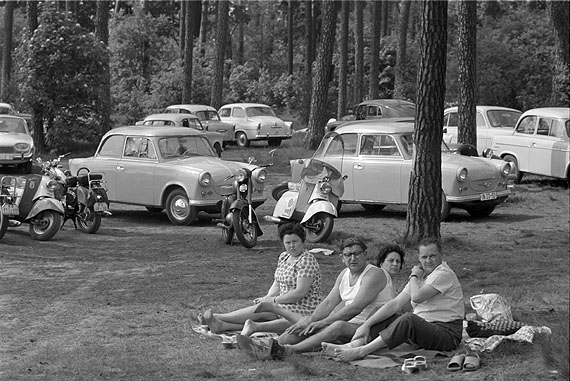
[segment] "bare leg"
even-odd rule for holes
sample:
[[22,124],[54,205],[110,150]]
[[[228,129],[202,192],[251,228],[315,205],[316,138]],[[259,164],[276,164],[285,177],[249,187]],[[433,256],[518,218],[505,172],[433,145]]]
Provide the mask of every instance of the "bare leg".
[[349,342],[358,327],[358,325],[342,321],[337,321],[314,335],[308,337],[299,343],[288,346],[288,350],[299,353],[320,350],[322,342],[330,342],[338,340]]
[[363,339],[357,339],[345,344],[338,344],[323,342],[321,345],[324,351],[329,355],[334,357],[338,354],[340,349],[346,349],[355,348],[364,345],[365,343]]
[[245,323],[241,334],[245,336],[249,336],[256,332],[272,332],[280,334],[284,332],[291,324],[287,320],[283,319],[278,319],[270,321],[264,322],[255,322],[248,319]]
[[386,347],[386,344],[380,335],[368,344],[359,347],[353,348],[339,349],[336,351],[336,356],[340,359],[347,362],[363,358],[367,355],[381,348]]
[[296,322],[303,316],[299,314],[291,311],[279,305],[280,304],[265,302],[261,302],[255,306],[254,311],[256,313],[269,312],[279,316],[287,320],[292,324],[296,323]]
[[203,313],[203,319],[213,333],[220,333],[226,331],[241,330],[246,320],[249,319],[256,321],[264,321],[273,320],[277,318],[276,314],[268,313],[254,313],[253,311],[255,306],[251,306],[242,309],[222,314],[215,314],[209,309]]

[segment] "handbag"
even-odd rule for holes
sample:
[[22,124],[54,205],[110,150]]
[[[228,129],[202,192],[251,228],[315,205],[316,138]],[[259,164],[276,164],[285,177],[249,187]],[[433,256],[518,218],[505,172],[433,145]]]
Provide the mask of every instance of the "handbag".
[[470,300],[471,307],[476,311],[478,316],[485,322],[506,321],[512,321],[512,314],[510,305],[505,298],[495,293],[488,294],[483,294],[472,296]]

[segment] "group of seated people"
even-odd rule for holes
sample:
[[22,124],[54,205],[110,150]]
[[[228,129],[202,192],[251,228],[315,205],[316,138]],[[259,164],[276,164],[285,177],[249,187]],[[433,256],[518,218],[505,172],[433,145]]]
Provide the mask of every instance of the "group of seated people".
[[[423,239],[418,245],[419,264],[412,267],[406,286],[398,295],[391,280],[403,268],[405,252],[400,246],[393,244],[383,246],[376,255],[368,256],[366,244],[359,238],[347,238],[340,246],[340,258],[344,266],[327,296],[322,301],[320,296],[321,276],[317,260],[305,247],[305,230],[298,224],[285,224],[279,228],[279,237],[285,249],[279,258],[272,285],[265,296],[255,299],[251,306],[227,313],[214,313],[207,309],[198,319],[215,333],[231,330],[242,330],[237,339],[238,347],[253,355],[278,359],[288,354],[324,350],[327,354],[345,361],[357,360],[383,347],[392,349],[407,341],[425,349],[449,351],[455,349],[462,339],[464,308],[462,288],[454,272],[443,259],[440,243],[434,239]],[[278,339],[269,339],[269,343],[254,340],[250,336],[256,332],[273,332],[279,334]]]

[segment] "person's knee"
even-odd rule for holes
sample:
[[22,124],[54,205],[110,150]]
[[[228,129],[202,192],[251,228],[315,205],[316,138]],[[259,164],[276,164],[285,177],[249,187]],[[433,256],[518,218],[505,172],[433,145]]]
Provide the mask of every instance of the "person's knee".
[[303,338],[296,335],[285,333],[284,333],[280,335],[278,339],[278,343],[281,345],[287,345],[296,344],[302,341],[304,339]]

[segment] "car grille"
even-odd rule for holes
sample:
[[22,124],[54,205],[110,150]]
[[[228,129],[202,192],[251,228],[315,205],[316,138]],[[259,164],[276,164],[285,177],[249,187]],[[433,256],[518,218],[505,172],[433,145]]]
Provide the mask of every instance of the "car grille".
[[482,180],[471,182],[470,185],[473,190],[481,192],[492,191],[496,189],[497,183],[497,182],[490,179],[486,180]]
[[17,153],[14,148],[13,146],[7,147],[1,147],[0,145],[0,153]]

